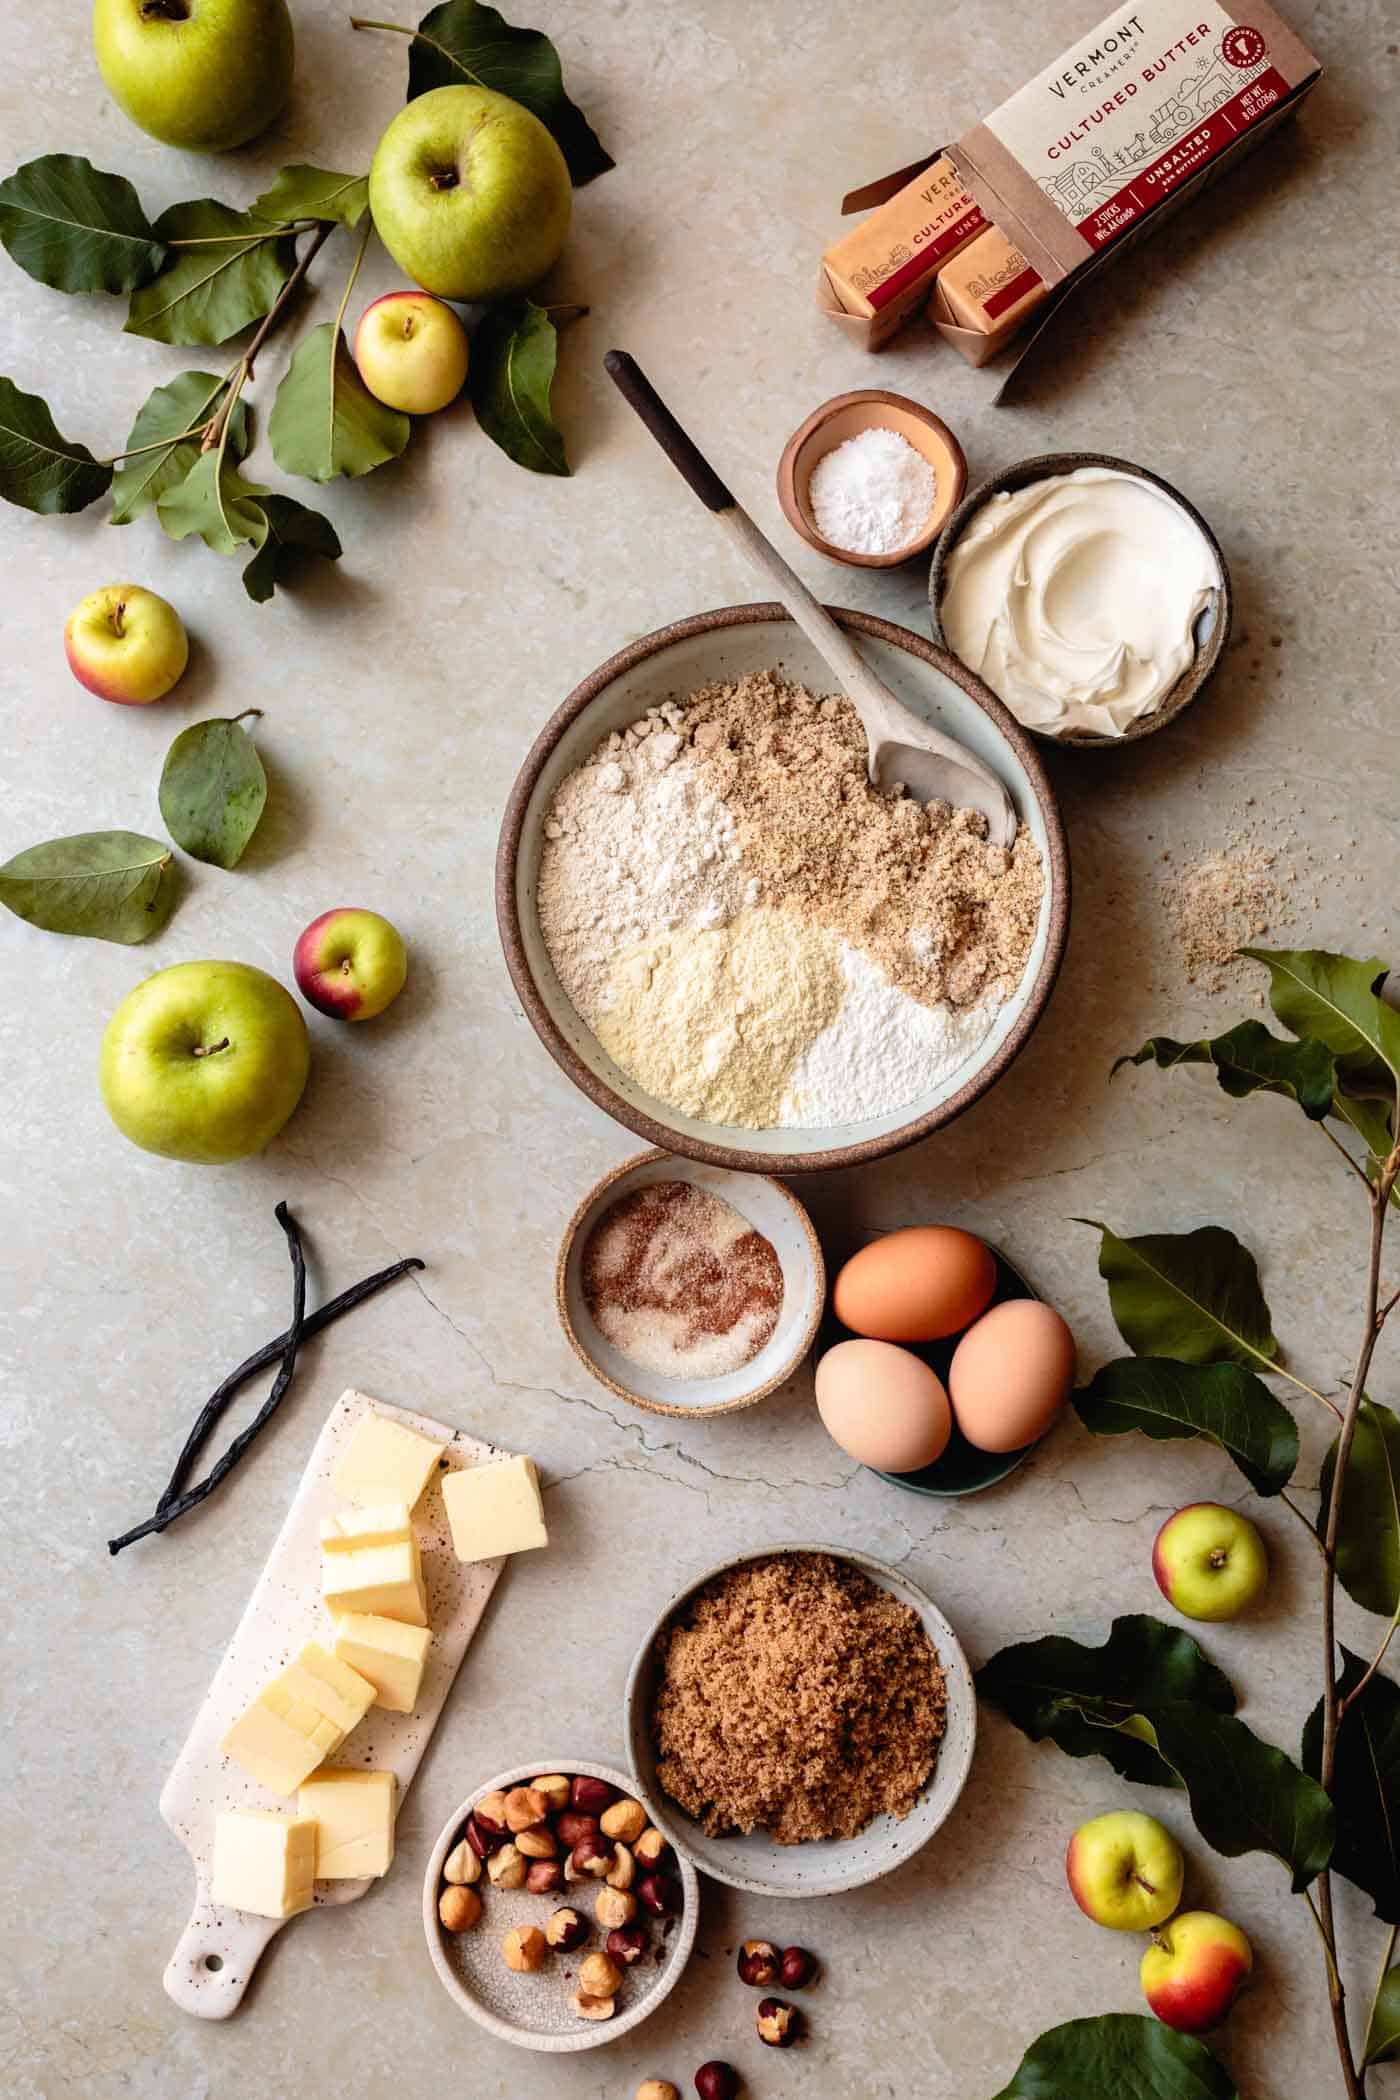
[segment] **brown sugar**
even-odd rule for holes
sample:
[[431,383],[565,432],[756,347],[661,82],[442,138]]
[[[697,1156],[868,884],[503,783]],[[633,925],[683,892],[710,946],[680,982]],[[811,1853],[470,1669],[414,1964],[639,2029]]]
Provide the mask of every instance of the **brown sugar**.
[[658,1638],[658,1679],[652,1717],[659,1782],[668,1794],[710,1834],[764,1828],[778,1843],[855,1835],[880,1812],[906,1817],[933,1769],[945,1727],[946,1683],[935,1651],[915,1612],[850,1565],[827,1554],[777,1554],[730,1571],[708,1584]]

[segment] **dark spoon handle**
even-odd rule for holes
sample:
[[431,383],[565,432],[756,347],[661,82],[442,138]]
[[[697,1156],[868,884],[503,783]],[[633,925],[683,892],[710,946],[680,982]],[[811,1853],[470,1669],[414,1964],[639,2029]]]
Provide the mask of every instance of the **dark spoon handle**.
[[631,355],[621,350],[610,350],[604,357],[605,369],[625,398],[696,495],[713,513],[736,508],[736,499],[659,396]]

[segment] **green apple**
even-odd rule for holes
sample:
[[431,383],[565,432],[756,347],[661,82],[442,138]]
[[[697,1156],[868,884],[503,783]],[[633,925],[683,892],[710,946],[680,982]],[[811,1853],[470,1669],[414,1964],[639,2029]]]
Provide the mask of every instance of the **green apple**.
[[1225,1621],[1237,1617],[1264,1591],[1268,1575],[1267,1553],[1259,1532],[1250,1520],[1228,1506],[1200,1502],[1181,1509],[1162,1526],[1154,1542],[1152,1562],[1154,1576],[1164,1596],[1184,1615],[1201,1621]]
[[261,1151],[280,1131],[300,1101],[310,1065],[306,1024],[290,992],[265,972],[242,963],[207,961],[173,965],[146,979],[127,996],[106,1027],[101,1051],[100,1080],[106,1107],[120,1131],[141,1149],[184,1161],[221,1165]]
[[107,88],[135,124],[162,142],[195,151],[219,151],[241,145],[266,130],[286,104],[293,74],[293,30],[286,0],[94,0],[93,31],[98,65]]
[[133,584],[113,584],[90,594],[79,603],[65,623],[64,637],[67,660],[77,680],[99,697],[118,704],[144,705],[159,699],[171,690],[183,674],[188,660],[188,639],[177,611],[161,596]]
[[362,381],[376,398],[396,410],[413,415],[431,414],[447,406],[461,390],[468,370],[469,346],[466,330],[451,307],[422,291],[397,291],[375,300],[362,314],[354,339],[354,357]]
[[1147,2004],[1160,2021],[1178,2031],[1199,2035],[1222,2024],[1252,1970],[1252,1950],[1246,1935],[1231,1922],[1213,1913],[1184,1912],[1153,1932],[1153,1943],[1140,1964],[1140,1981]]
[[394,261],[424,289],[446,299],[479,302],[526,290],[550,269],[563,247],[571,214],[571,183],[565,157],[547,128],[519,103],[488,89],[464,85],[434,89],[410,101],[383,133],[371,165],[368,196],[375,227]]
[[1067,1850],[1066,1869],[1070,1890],[1082,1911],[1099,1924],[1121,1931],[1146,1931],[1163,1923],[1177,1909],[1184,1876],[1184,1859],[1175,1838],[1159,1821],[1139,1811],[1116,1811],[1094,1818],[1076,1830]]

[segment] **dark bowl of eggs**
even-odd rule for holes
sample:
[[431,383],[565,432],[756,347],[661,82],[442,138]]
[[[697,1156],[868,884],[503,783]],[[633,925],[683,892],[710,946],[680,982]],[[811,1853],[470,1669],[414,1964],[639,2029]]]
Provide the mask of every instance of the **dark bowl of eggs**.
[[1066,1403],[1074,1380],[1074,1340],[1068,1326],[1000,1252],[961,1228],[934,1225],[907,1228],[878,1237],[852,1255],[838,1272],[821,1334],[815,1384],[818,1408],[827,1431],[847,1454],[901,1487],[940,1498],[976,1493],[1008,1477],[1050,1430]]

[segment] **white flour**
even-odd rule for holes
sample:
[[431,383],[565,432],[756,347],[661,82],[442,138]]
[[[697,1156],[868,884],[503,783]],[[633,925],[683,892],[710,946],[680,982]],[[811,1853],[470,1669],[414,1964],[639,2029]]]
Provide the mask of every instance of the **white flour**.
[[924,1005],[890,983],[867,956],[843,940],[840,958],[848,990],[838,1018],[813,1039],[795,1067],[779,1116],[779,1127],[819,1128],[877,1117],[908,1105],[961,1067],[985,1037],[1000,1010],[994,1001],[966,1009]]
[[937,494],[934,468],[900,433],[882,426],[872,426],[834,448],[817,463],[810,478],[809,495],[817,528],[831,544],[851,553],[890,554],[911,543],[929,521]]

